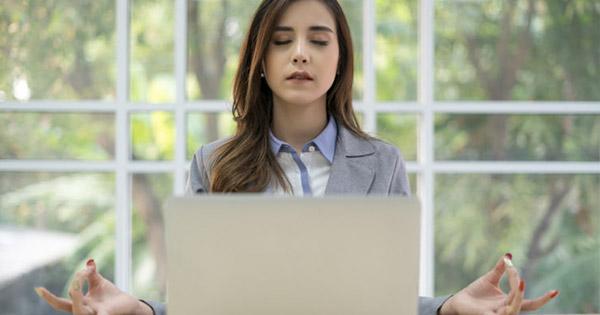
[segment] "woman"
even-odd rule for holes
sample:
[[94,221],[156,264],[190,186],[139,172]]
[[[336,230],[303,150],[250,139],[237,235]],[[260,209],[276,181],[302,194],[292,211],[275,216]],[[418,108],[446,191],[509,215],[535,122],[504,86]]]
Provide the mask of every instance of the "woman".
[[[205,145],[194,155],[187,190],[192,193],[217,192],[261,192],[319,196],[326,194],[410,194],[403,161],[397,148],[368,136],[359,128],[351,103],[353,68],[352,44],[349,29],[342,10],[336,0],[265,0],[258,8],[241,51],[240,64],[235,78],[233,94],[233,114],[238,127],[236,133],[232,138]],[[508,254],[501,258],[491,271],[451,297],[420,298],[419,314],[517,314],[522,310],[535,310],[557,295],[556,290],[534,300],[523,300],[524,284],[510,262],[512,255]],[[98,273],[94,262],[89,260],[85,269],[77,273],[69,291],[71,300],[58,298],[42,287],[35,290],[55,308],[76,314],[165,314],[164,305],[157,303],[147,303],[121,291]],[[507,272],[511,289],[507,296],[498,286],[500,279]],[[84,280],[89,282],[89,291],[85,296],[82,290]]]

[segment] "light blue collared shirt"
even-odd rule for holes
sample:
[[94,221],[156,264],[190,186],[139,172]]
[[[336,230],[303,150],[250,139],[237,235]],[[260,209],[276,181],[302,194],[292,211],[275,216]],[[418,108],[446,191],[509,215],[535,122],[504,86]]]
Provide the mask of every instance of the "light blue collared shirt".
[[[304,144],[301,154],[298,154],[292,146],[279,139],[270,131],[270,143],[272,151],[276,156],[290,183],[294,186],[294,177],[297,177],[299,172],[302,191],[304,196],[312,196],[315,189],[323,194],[329,174],[329,169],[334,157],[337,138],[337,125],[333,116],[329,116],[328,123],[322,132],[314,139]],[[289,154],[295,163],[296,169],[289,168],[285,161],[283,154]],[[326,162],[326,166],[321,159],[315,157],[302,159],[306,155],[311,155],[318,151]]]

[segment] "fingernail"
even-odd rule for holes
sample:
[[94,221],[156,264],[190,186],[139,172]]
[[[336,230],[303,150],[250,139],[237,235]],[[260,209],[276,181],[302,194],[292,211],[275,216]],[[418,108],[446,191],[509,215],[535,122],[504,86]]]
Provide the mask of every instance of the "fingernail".
[[86,263],[87,266],[93,266],[91,265],[95,264],[94,259],[89,259]]
[[36,293],[39,297],[43,297],[43,295],[42,291],[40,287],[35,287],[34,289]]
[[506,253],[505,256],[506,257],[510,260],[512,260],[512,254],[510,253]]
[[525,288],[525,282],[522,280],[520,280],[519,289],[522,293],[523,292]]
[[557,290],[553,290],[552,292],[551,290],[550,297],[551,298],[555,298],[559,293],[559,291]]
[[507,256],[504,257],[504,262],[506,266],[510,267],[514,267],[513,266],[511,259]]

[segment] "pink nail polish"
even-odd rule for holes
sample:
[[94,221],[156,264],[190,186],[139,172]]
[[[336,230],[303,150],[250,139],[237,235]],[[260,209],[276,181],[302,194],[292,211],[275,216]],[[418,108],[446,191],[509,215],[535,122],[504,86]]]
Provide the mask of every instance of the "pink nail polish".
[[86,263],[87,266],[93,266],[91,265],[95,263],[94,260],[95,259],[89,259]]
[[557,290],[553,290],[550,294],[550,298],[555,298],[559,293],[559,291]]
[[511,260],[512,260],[512,254],[510,253],[506,253],[505,256],[506,257]]

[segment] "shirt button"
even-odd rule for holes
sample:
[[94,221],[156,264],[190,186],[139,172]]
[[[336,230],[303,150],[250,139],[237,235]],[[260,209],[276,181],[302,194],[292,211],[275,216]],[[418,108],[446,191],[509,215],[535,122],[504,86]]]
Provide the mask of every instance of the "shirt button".
[[311,145],[310,147],[309,145],[308,151],[310,152],[314,152],[315,151],[315,147]]

